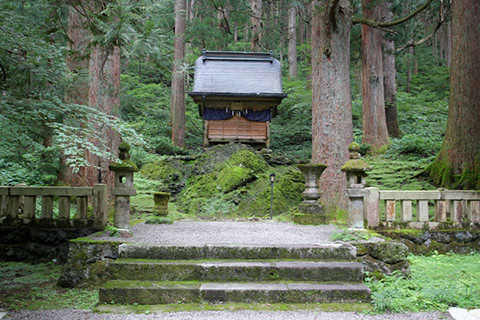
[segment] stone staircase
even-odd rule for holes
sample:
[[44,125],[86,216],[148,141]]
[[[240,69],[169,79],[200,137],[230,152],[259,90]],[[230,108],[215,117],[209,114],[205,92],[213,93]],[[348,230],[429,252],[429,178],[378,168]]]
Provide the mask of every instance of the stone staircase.
[[279,245],[275,246],[255,245],[216,245],[194,246],[160,245],[122,244],[119,248],[120,258],[109,266],[112,278],[100,290],[100,303],[120,305],[146,305],[208,302],[209,303],[240,302],[245,303],[324,303],[341,302],[345,303],[370,302],[370,290],[363,284],[362,265],[353,261],[356,256],[356,250],[353,246],[341,244],[303,245]]

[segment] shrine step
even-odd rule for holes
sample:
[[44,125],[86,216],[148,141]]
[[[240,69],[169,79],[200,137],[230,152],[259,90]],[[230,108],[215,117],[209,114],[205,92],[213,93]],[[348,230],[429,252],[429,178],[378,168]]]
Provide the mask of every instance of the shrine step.
[[352,245],[331,243],[333,244],[305,245],[294,244],[290,245],[227,245],[223,244],[215,245],[193,245],[189,246],[169,245],[131,244],[123,244],[119,246],[119,250],[120,258],[131,259],[149,259],[172,260],[205,259],[304,259],[327,260],[337,260],[335,261],[354,260],[356,257],[356,248]]
[[101,304],[118,304],[122,305],[133,304],[147,305],[162,304],[194,303],[205,302],[213,303],[232,302],[255,303],[305,303],[352,302],[366,302],[370,300],[370,289],[363,284],[339,283],[291,282],[259,282],[253,283],[227,282],[223,283],[211,282],[195,282],[161,281],[163,282],[145,281],[110,280],[100,290],[99,300]]
[[190,281],[194,280],[205,281],[261,281],[284,280],[307,281],[318,281],[325,282],[330,281],[359,282],[363,281],[362,264],[355,262],[313,261],[300,260],[296,261],[280,260],[267,260],[263,261],[255,260],[157,260],[131,259],[118,259],[109,266],[111,279],[165,281]]

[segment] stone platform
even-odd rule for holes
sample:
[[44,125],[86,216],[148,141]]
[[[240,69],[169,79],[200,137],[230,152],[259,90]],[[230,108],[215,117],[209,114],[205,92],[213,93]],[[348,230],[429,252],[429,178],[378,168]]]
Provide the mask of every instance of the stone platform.
[[[107,267],[111,278],[100,290],[100,303],[119,305],[145,305],[187,303],[219,303],[232,302],[255,303],[321,303],[336,302],[345,303],[368,302],[370,298],[370,291],[363,283],[363,266],[356,262],[356,247],[346,244],[334,243],[330,240],[331,234],[337,229],[333,226],[306,226],[274,222],[214,222],[182,221],[169,225],[150,225],[140,224],[132,227],[133,237],[127,238],[118,248],[119,258]],[[110,237],[96,237],[95,240],[124,240]]]
[[155,244],[189,245],[224,244],[243,245],[247,244],[264,245],[317,244],[331,243],[331,235],[338,229],[332,225],[320,225],[316,226],[308,225],[298,225],[291,223],[285,223],[272,221],[250,222],[222,221],[215,222],[193,221],[176,221],[172,224],[147,224],[141,223],[130,228],[134,236],[124,239],[116,237],[92,237],[96,240],[125,241],[132,243]]

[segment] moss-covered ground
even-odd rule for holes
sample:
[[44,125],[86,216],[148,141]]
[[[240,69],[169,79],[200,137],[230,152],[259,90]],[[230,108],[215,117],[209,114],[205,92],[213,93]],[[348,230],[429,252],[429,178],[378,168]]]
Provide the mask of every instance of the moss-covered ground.
[[62,308],[85,309],[92,309],[98,301],[98,290],[92,288],[88,289],[68,289],[57,287],[56,282],[61,272],[61,266],[51,263],[30,264],[18,262],[0,262],[0,309],[11,310],[27,309],[31,310],[42,309],[58,309]]
[[435,254],[429,257],[421,256],[411,256],[410,259],[412,272],[410,277],[406,278],[396,275],[388,276],[379,281],[368,278],[366,283],[372,290],[372,301],[375,312],[384,312],[388,311],[395,312],[437,310],[444,311],[453,306],[469,309],[480,308],[480,253],[476,253],[468,255],[449,254],[443,255]]
[[130,306],[108,305],[99,305],[94,310],[101,313],[140,313],[147,314],[159,312],[203,311],[234,311],[247,310],[270,311],[284,311],[307,310],[322,312],[336,312],[340,311],[359,312],[364,312],[372,310],[372,305],[364,303],[329,303],[323,304],[319,303],[299,304],[256,304],[234,303],[216,304],[200,303],[198,304],[177,304],[155,305],[134,305]]

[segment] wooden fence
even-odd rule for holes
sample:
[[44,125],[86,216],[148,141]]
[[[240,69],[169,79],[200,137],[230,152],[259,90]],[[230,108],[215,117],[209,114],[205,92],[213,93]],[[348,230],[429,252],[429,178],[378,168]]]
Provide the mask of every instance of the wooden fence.
[[107,200],[108,202],[107,185],[99,184],[92,187],[36,187],[28,186],[0,187],[0,225],[38,225],[44,227],[95,227],[102,228],[106,225],[107,219]]
[[377,188],[365,188],[364,212],[368,227],[375,228],[393,228],[398,227],[420,229],[433,229],[449,227],[474,228],[480,226],[480,192],[474,191],[451,190],[425,191],[394,191],[380,190]]

